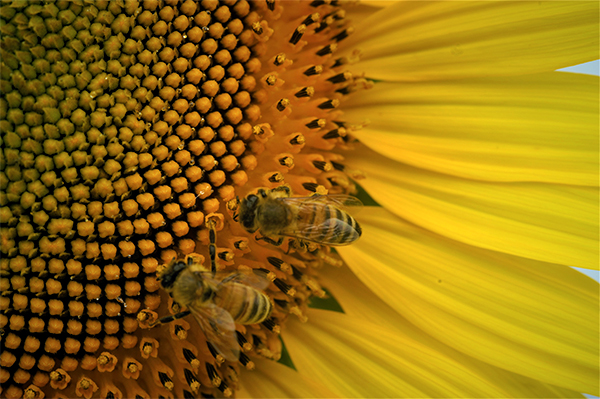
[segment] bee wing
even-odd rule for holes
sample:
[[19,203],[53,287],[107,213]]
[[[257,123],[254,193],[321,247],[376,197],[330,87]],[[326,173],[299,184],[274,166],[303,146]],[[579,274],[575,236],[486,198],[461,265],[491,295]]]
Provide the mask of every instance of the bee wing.
[[354,230],[354,226],[350,225],[342,218],[333,217],[325,219],[322,223],[318,223],[310,222],[313,218],[309,215],[319,212],[319,208],[329,205],[341,210],[347,210],[352,207],[352,213],[361,208],[363,204],[357,198],[346,195],[335,195],[327,196],[315,195],[310,197],[293,197],[281,199],[290,205],[298,209],[298,218],[293,229],[286,229],[280,233],[281,235],[294,237],[326,245],[345,245],[347,242],[340,242],[338,237],[346,232]]
[[363,206],[362,202],[357,198],[353,196],[340,194],[330,195],[320,195],[316,194],[309,197],[296,197],[280,198],[278,199],[291,205],[300,207],[304,206],[325,205],[331,205],[348,212],[357,213]]
[[236,362],[239,358],[239,346],[235,330],[235,323],[231,315],[226,310],[215,305],[211,305],[202,307],[198,306],[190,306],[191,312],[199,324],[205,334],[206,338],[221,355],[229,361]]
[[262,291],[270,285],[271,281],[268,279],[267,274],[260,271],[256,271],[250,272],[237,272],[229,275],[222,280],[220,284],[229,283],[237,283],[246,285],[258,290]]
[[268,287],[271,281],[268,277],[267,273],[259,270],[245,271],[246,270],[233,273],[229,272],[216,272],[214,275],[210,272],[198,272],[201,274],[202,278],[210,282],[214,287],[218,287],[224,284],[231,283],[237,283],[247,285],[260,291],[262,291]]
[[282,235],[294,237],[325,245],[334,246],[346,245],[349,242],[339,242],[336,238],[352,227],[344,221],[337,219],[330,219],[318,225],[310,225],[303,223],[297,223],[297,230],[289,231],[287,230],[281,233]]

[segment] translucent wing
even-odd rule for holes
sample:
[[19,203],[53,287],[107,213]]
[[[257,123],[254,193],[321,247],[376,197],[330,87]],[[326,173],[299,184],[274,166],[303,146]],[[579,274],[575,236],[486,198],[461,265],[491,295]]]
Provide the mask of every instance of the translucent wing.
[[359,199],[353,196],[340,194],[334,195],[315,195],[308,197],[298,197],[280,198],[279,200],[286,202],[293,206],[331,205],[345,211],[352,212],[353,214],[359,212],[363,205]]
[[206,338],[213,346],[226,360],[234,362],[238,361],[239,357],[239,346],[235,330],[235,323],[231,315],[225,310],[213,304],[206,306],[190,306],[190,310],[205,334]]
[[[334,219],[330,219],[320,224],[314,225],[298,226],[298,230],[290,231],[284,231],[282,235],[294,237],[313,242],[325,245],[334,246],[348,245],[357,239],[361,235],[354,229],[355,228],[342,220]],[[337,237],[347,237],[345,236],[352,237],[347,239],[340,239]]]
[[258,290],[262,291],[270,285],[271,281],[267,278],[267,274],[259,271],[255,271],[253,272],[249,271],[247,272],[238,272],[230,274],[221,280],[220,284],[233,283],[237,283],[246,285]]
[[281,235],[294,237],[326,245],[346,245],[357,239],[361,234],[360,226],[348,212],[351,208],[353,213],[362,207],[362,203],[355,197],[344,195],[321,196],[317,195],[309,197],[295,197],[281,199],[297,210],[297,220],[289,228],[282,231]]

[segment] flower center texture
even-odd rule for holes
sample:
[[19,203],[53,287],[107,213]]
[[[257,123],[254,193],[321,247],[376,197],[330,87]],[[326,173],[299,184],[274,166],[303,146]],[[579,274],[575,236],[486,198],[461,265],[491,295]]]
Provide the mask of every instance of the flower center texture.
[[[357,57],[335,57],[337,44],[353,32],[338,1],[221,1],[214,0],[14,1],[0,3],[0,128],[2,149],[0,163],[0,307],[2,396],[136,398],[233,396],[239,384],[240,368],[254,369],[253,357],[280,358],[283,346],[278,334],[290,315],[304,321],[310,297],[326,295],[318,282],[318,269],[342,262],[325,246],[310,244],[304,248],[287,239],[280,247],[257,239],[234,220],[241,199],[260,188],[272,189],[285,184],[296,197],[354,193],[356,173],[345,169],[341,152],[352,147],[351,130],[339,109],[344,97],[371,84],[343,69]],[[210,345],[192,315],[154,326],[157,319],[182,311],[161,286],[160,273],[173,259],[190,259],[209,268],[210,235],[216,233],[216,263],[220,272],[261,271],[273,282],[264,291],[274,306],[268,318],[260,324],[235,326],[241,355],[238,362],[227,361]]]

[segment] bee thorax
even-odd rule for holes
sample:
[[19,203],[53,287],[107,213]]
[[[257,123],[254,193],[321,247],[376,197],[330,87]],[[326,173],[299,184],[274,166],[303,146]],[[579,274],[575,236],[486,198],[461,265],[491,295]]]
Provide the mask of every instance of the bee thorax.
[[182,272],[170,291],[171,295],[176,302],[181,304],[186,305],[192,302],[197,298],[202,298],[206,290],[204,289],[205,284],[197,276],[186,269]]
[[283,203],[275,200],[276,201],[269,201],[264,204],[263,205],[258,213],[258,223],[261,227],[261,231],[265,234],[269,234],[271,232],[277,232],[292,222],[292,213],[290,208]]

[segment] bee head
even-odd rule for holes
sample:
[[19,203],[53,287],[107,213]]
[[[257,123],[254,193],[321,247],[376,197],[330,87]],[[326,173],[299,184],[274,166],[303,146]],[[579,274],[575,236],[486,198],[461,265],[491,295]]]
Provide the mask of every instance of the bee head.
[[258,207],[259,197],[253,194],[250,194],[242,200],[239,213],[239,218],[243,228],[247,230],[248,232],[253,233],[257,230],[256,221],[256,212]]
[[180,260],[177,260],[174,258],[163,274],[160,276],[161,280],[161,285],[166,289],[170,288],[173,284],[182,270],[189,266],[184,262]]

